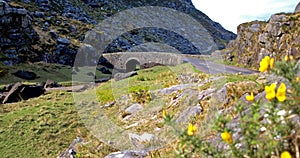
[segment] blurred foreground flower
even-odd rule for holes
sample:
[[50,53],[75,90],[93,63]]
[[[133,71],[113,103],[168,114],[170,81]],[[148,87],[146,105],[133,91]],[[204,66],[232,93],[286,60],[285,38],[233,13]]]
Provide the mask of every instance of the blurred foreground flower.
[[280,158],[292,158],[291,154],[287,151],[285,151],[281,153]]
[[194,126],[194,125],[190,123],[188,127],[187,134],[190,136],[194,135],[196,131],[196,126]]
[[266,56],[261,60],[260,65],[259,71],[262,72],[268,71],[268,73],[270,69],[274,67],[274,63],[275,59],[273,58],[268,57],[270,56]]
[[275,92],[276,88],[276,84],[274,83],[269,86],[265,86],[266,98],[267,99],[270,101],[271,100],[275,98],[276,94]]
[[227,132],[223,132],[221,135],[222,138],[226,143],[231,144],[232,142],[232,138],[231,134]]
[[281,83],[278,89],[277,88],[276,98],[279,100],[277,101],[284,102],[286,99],[286,87],[284,83]]
[[297,77],[296,78],[296,82],[300,82],[300,76],[299,76]]
[[292,55],[286,55],[284,58],[285,61],[290,61],[294,59]]
[[246,100],[252,102],[253,102],[255,98],[254,99],[254,95],[252,91],[251,94],[246,96]]
[[166,118],[167,116],[167,114],[165,110],[162,111],[163,118]]

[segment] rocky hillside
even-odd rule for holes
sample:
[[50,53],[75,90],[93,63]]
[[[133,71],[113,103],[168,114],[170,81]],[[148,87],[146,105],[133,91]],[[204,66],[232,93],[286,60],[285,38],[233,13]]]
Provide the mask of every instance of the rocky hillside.
[[[0,0],[0,30],[5,33],[0,35],[0,61],[7,65],[11,65],[28,61],[34,62],[39,61],[72,65],[78,49],[81,45],[87,31],[93,28],[97,22],[113,15],[123,10],[135,7],[144,6],[161,6],[175,9],[182,12],[189,14],[202,24],[213,38],[219,49],[224,48],[228,41],[234,39],[236,35],[226,30],[219,24],[211,20],[204,14],[200,11],[197,11],[190,0],[172,0],[160,2],[156,1],[141,0],[137,1],[126,1],[118,0],[114,1],[100,0],[23,0],[8,0],[6,1]],[[178,35],[166,30],[162,30],[158,28],[147,29],[130,32],[116,39],[113,44],[109,45],[105,52],[114,52],[125,51],[137,45],[147,42],[163,42],[169,45],[175,41],[175,43],[186,43],[186,39],[184,39]],[[176,49],[185,50],[181,53],[186,53],[199,54],[200,52],[195,49],[190,49],[190,45],[184,45]]]
[[288,14],[284,13],[273,14],[267,22],[259,21],[254,21],[242,24],[238,26],[237,38],[229,43],[226,50],[227,54],[226,55],[227,60],[236,62],[247,67],[251,67],[258,68],[260,60],[265,56],[268,55],[275,57],[277,61],[281,59],[286,55],[292,55],[296,58],[300,58],[300,40],[299,36],[300,32],[300,12],[297,12]]

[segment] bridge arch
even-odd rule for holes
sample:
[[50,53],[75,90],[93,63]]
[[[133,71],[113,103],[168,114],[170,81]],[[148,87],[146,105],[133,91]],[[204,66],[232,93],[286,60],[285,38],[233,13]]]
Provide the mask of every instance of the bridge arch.
[[126,64],[126,72],[128,72],[135,71],[138,65],[139,67],[141,64],[138,58],[129,58],[126,62],[125,66]]

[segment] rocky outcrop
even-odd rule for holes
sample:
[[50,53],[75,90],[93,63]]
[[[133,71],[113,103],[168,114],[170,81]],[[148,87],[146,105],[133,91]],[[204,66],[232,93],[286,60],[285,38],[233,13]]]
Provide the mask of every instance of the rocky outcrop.
[[33,28],[31,24],[32,22],[32,18],[27,10],[23,8],[14,7],[10,7],[4,0],[0,0],[0,33],[1,31],[0,38],[0,59],[6,63],[4,64],[11,65],[20,60],[28,60],[26,59],[21,59],[26,57],[18,55],[20,54],[30,52],[28,51],[32,49],[31,45],[35,44],[39,39],[37,32]]
[[22,100],[26,100],[28,99],[37,97],[43,94],[44,94],[45,91],[43,87],[38,85],[25,85],[19,82],[18,82],[11,87],[9,91],[2,93],[5,97],[3,99],[2,104],[10,103],[15,102],[21,101]]
[[299,36],[300,30],[299,23],[300,25],[300,14],[298,11],[297,13],[287,14],[283,13],[277,14],[272,15],[268,22],[256,21],[245,23],[238,26],[237,39],[229,43],[226,50],[227,54],[226,59],[236,61],[240,64],[244,65],[248,67],[253,67],[258,68],[260,60],[267,55],[272,56],[276,58],[276,60],[280,60],[286,55],[292,55],[296,58],[300,58],[300,40]]
[[294,11],[295,12],[299,12],[300,10],[300,4],[299,2]]

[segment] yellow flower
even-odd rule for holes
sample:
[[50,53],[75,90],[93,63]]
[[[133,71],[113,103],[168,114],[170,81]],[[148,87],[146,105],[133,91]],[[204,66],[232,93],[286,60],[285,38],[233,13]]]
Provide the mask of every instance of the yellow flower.
[[265,86],[266,98],[267,99],[270,101],[271,100],[275,98],[276,94],[275,92],[276,88],[276,84],[274,83],[269,86]]
[[283,83],[282,82],[277,90],[276,97],[278,100],[278,101],[282,102],[286,100],[286,85]]
[[270,68],[272,69],[274,66],[275,59],[273,58],[271,58],[270,61]]
[[194,126],[194,125],[190,123],[188,127],[187,134],[190,136],[194,135],[196,131],[196,126]]
[[300,76],[299,76],[296,78],[296,82],[300,82]]
[[247,95],[246,98],[246,100],[251,102],[254,101],[255,97],[254,99],[254,95],[252,91],[251,94],[252,95]]
[[281,153],[280,158],[292,158],[291,154],[287,151],[285,151]]
[[287,54],[284,58],[285,61],[288,61],[289,60],[289,56]]
[[284,58],[285,61],[291,61],[295,58],[291,55],[286,55]]
[[264,72],[268,70],[269,68],[270,62],[270,58],[271,57],[267,56],[265,57],[261,60],[260,65],[259,71],[262,72]]
[[221,136],[224,141],[229,144],[233,143],[232,142],[232,138],[231,134],[227,132],[223,132],[222,134],[221,132]]
[[167,116],[167,114],[165,110],[162,111],[163,118],[166,118]]

